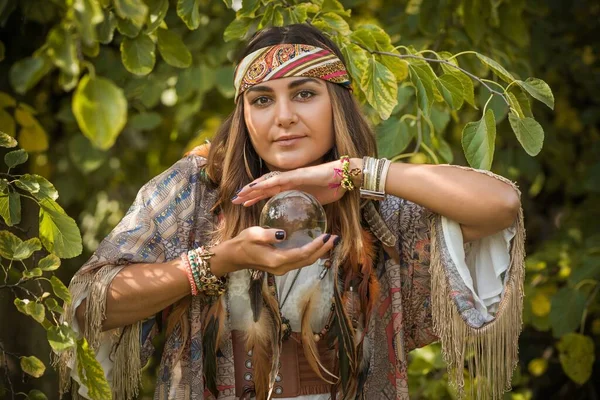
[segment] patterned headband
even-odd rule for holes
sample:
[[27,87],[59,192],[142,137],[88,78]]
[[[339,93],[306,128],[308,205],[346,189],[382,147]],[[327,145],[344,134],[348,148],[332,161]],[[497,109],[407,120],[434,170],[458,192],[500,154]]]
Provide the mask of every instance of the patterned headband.
[[329,50],[305,44],[279,44],[262,48],[246,56],[236,68],[234,76],[234,84],[236,91],[235,102],[246,89],[262,82],[287,77],[313,77],[339,84],[351,90],[351,84],[349,75],[343,63],[334,53]]

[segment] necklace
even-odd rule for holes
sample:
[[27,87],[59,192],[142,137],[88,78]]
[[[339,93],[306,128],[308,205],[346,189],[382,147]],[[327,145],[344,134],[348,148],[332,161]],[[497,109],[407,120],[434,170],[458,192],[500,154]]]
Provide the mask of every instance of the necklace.
[[[282,310],[303,268],[300,268],[296,273],[289,288],[287,292],[281,301],[279,307],[280,314],[281,320],[282,338],[285,342],[292,334],[292,330],[290,322],[288,318],[283,315]],[[324,263],[322,271],[319,275],[318,279],[321,280],[325,277],[330,268],[332,264],[330,259],[327,259]],[[331,311],[328,322],[323,331],[315,335],[315,340],[318,341],[317,337],[321,338],[326,333],[329,328],[330,323],[333,316],[334,307],[332,303]]]
[[285,317],[282,313],[283,306],[284,306],[303,268],[300,268],[296,273],[288,290],[282,301],[280,303],[279,308],[281,319],[281,326],[283,333],[283,341],[288,340],[291,335],[292,331],[291,326],[289,319]]

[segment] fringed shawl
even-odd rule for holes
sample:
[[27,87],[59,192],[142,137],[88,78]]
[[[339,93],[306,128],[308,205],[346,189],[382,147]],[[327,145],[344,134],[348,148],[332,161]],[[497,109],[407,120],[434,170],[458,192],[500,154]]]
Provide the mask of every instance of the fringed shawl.
[[[460,282],[456,266],[448,252],[440,217],[418,205],[393,196],[388,196],[381,204],[380,212],[386,224],[396,237],[396,247],[385,249],[376,268],[381,287],[379,300],[369,322],[365,343],[369,373],[362,395],[366,399],[379,398],[408,399],[407,353],[411,350],[440,339],[451,379],[461,392],[464,384],[463,367],[467,363],[469,377],[478,377],[475,389],[478,398],[500,399],[504,391],[509,389],[513,370],[517,362],[518,338],[521,328],[523,285],[524,232],[522,210],[515,222],[516,235],[512,241],[509,268],[504,278],[504,293],[494,320],[483,324],[473,304],[471,293]],[[73,298],[72,306],[65,309],[64,320],[74,323],[74,308],[87,297],[85,326],[81,329],[96,352],[102,344],[112,346],[111,358],[99,362],[113,365],[108,377],[115,399],[133,399],[138,393],[142,368],[153,351],[151,339],[158,331],[157,317],[153,317],[111,332],[100,333],[101,323],[105,316],[106,294],[111,281],[126,264],[164,262],[175,258],[185,251],[208,242],[216,220],[210,210],[217,193],[203,182],[201,168],[207,160],[191,154],[148,183],[140,191],[126,216],[100,245],[92,257],[73,277],[70,286]],[[215,398],[205,388],[202,371],[202,347],[200,319],[203,305],[197,296],[192,300],[188,313],[189,323],[177,326],[166,341],[156,382],[155,399],[208,399]],[[219,350],[216,381],[220,399],[234,399],[234,372],[231,334],[227,328]],[[70,389],[77,399],[79,386],[71,378],[77,371],[75,354],[71,351],[62,354],[58,360],[61,395]],[[486,171],[477,171],[494,177],[514,186],[510,181]]]

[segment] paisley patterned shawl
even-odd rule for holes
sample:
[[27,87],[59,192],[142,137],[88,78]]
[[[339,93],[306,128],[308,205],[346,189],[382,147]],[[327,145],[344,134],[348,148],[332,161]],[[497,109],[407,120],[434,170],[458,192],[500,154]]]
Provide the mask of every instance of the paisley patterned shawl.
[[[478,319],[470,293],[460,282],[456,268],[446,248],[446,241],[440,228],[440,217],[418,205],[389,195],[381,205],[380,214],[397,239],[395,247],[386,249],[377,266],[381,287],[379,302],[371,317],[365,345],[365,359],[370,371],[363,392],[364,398],[408,399],[407,353],[411,350],[440,339],[452,380],[461,390],[463,383],[463,364],[467,361],[470,375],[484,378],[475,389],[481,397],[499,399],[510,384],[512,373],[517,361],[517,341],[521,326],[524,230],[521,211],[516,222],[517,234],[512,243],[510,266],[505,278],[505,290],[495,319],[487,324]],[[189,155],[144,186],[125,217],[102,243],[91,258],[74,276],[70,285],[74,306],[87,296],[86,337],[95,351],[107,339],[112,345],[110,381],[115,399],[131,399],[137,395],[141,379],[141,369],[154,351],[151,340],[158,332],[157,318],[153,317],[102,336],[99,330],[104,317],[107,289],[115,275],[127,264],[161,262],[173,259],[189,249],[208,242],[216,221],[210,210],[217,193],[203,182],[201,168],[206,159],[197,155]],[[202,371],[202,348],[200,319],[203,303],[201,296],[192,298],[187,326],[178,325],[166,341],[156,382],[155,399],[210,399],[214,397],[205,388]],[[231,336],[228,328],[222,340],[217,367],[217,385],[220,399],[235,399],[234,372]],[[71,389],[77,399],[79,386],[71,377],[76,369],[74,352],[65,352],[58,359],[61,394]],[[72,323],[74,308],[66,308],[65,319]],[[512,184],[504,179],[485,171],[480,171]]]

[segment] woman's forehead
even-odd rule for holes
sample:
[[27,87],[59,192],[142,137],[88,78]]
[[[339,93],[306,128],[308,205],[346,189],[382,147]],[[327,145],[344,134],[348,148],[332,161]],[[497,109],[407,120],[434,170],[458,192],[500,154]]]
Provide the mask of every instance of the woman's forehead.
[[246,92],[259,91],[270,91],[282,89],[293,89],[299,86],[306,84],[312,84],[321,86],[326,84],[321,79],[308,77],[285,77],[262,82],[256,85],[249,88]]

